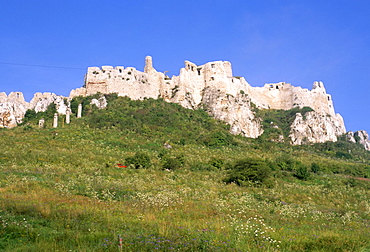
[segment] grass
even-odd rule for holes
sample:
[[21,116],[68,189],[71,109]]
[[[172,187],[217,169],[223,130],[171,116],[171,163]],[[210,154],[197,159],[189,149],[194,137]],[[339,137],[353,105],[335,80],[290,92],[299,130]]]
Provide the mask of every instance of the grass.
[[[185,142],[179,140],[185,133],[166,129],[167,135],[161,136],[149,122],[146,130],[118,127],[93,127],[88,118],[73,119],[72,124],[56,129],[49,128],[41,129],[28,125],[9,130],[0,130],[0,251],[119,251],[118,236],[122,236],[122,251],[364,251],[370,250],[370,182],[350,178],[365,172],[369,164],[366,153],[353,151],[353,159],[343,159],[324,153],[315,146],[300,147],[257,141],[236,137],[221,144],[211,145],[192,138]],[[228,174],[228,164],[247,157],[252,157],[264,160],[271,165],[271,176],[266,184],[242,187],[222,182]],[[294,178],[294,167],[289,170],[280,169],[276,163],[282,155],[308,166],[313,162],[320,164],[320,172],[311,174],[306,181]],[[151,165],[148,169],[118,168],[117,163],[125,164],[125,160],[139,152],[147,154],[151,160]],[[181,157],[184,161],[182,166],[173,170],[163,170],[165,157]],[[163,144],[169,139],[173,149],[164,149]],[[194,130],[202,129],[205,136],[209,134],[201,126],[194,126]],[[144,118],[142,109],[139,114]],[[211,126],[208,132],[214,132]],[[217,159],[217,166],[212,165]]]

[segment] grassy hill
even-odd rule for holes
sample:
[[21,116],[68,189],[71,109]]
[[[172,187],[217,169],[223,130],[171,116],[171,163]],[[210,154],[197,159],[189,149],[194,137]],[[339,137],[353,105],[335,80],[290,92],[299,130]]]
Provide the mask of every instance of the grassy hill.
[[[249,139],[229,134],[227,124],[211,119],[203,110],[192,111],[160,100],[133,101],[127,98],[112,96],[107,96],[109,104],[106,109],[99,110],[89,104],[89,98],[77,97],[72,102],[72,109],[76,109],[78,103],[84,103],[84,118],[72,118],[70,126],[59,122],[60,127],[56,129],[50,128],[55,107],[50,106],[49,111],[36,114],[28,111],[24,125],[11,129],[0,129],[0,251],[118,251],[184,251],[370,251],[370,181],[365,180],[370,177],[370,152],[365,151],[361,146],[343,141],[305,146],[291,146],[286,143],[270,142],[270,134],[277,134],[274,130],[265,129],[265,134],[258,139]],[[291,111],[263,111],[266,120],[272,120],[285,132],[286,119],[291,120]],[[46,121],[45,128],[39,129],[36,122],[43,116]],[[122,237],[122,247],[118,246],[118,236]]]

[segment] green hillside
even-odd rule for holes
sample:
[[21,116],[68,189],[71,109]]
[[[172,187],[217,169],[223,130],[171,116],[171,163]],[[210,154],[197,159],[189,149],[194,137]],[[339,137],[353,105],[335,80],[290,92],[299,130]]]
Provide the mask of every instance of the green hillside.
[[[51,128],[55,106],[50,106],[48,111],[40,113],[28,111],[24,123],[15,129],[0,129],[0,251],[7,251],[304,251],[370,251],[370,155],[362,146],[342,141],[302,146],[295,146],[271,141],[278,135],[287,135],[287,126],[296,112],[304,113],[311,109],[284,111],[256,111],[262,117],[265,132],[258,140],[230,134],[228,125],[210,118],[204,110],[188,110],[178,105],[152,99],[133,101],[128,98],[107,94],[108,108],[100,110],[89,104],[92,97],[76,97],[70,104],[75,114],[79,103],[84,103],[83,118],[71,118],[71,124],[65,126],[60,115],[59,128]],[[45,128],[39,129],[37,123],[40,118],[45,118]],[[118,236],[123,239],[119,247]]]

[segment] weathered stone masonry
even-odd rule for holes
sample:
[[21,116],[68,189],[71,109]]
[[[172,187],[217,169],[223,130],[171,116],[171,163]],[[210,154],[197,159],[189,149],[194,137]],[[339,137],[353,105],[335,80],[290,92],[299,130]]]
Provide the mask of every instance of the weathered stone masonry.
[[[79,95],[88,96],[99,92],[104,94],[116,93],[120,96],[127,96],[135,100],[140,100],[146,98],[162,98],[168,102],[177,103],[186,108],[195,109],[201,106],[206,108],[210,115],[230,124],[232,134],[241,134],[247,137],[258,138],[263,132],[260,118],[257,118],[253,110],[253,104],[259,109],[282,109],[286,110],[296,107],[311,107],[314,111],[309,113],[304,117],[298,113],[291,127],[290,140],[291,144],[299,144],[332,141],[337,141],[337,137],[346,132],[343,119],[340,115],[335,113],[332,98],[326,91],[323,82],[314,82],[311,90],[293,86],[284,82],[266,84],[262,87],[253,87],[242,77],[233,77],[231,63],[227,61],[220,61],[210,62],[199,66],[189,61],[185,61],[184,67],[180,69],[180,75],[170,77],[163,73],[156,71],[151,57],[147,55],[143,72],[131,67],[116,66],[88,67],[83,87],[71,91],[69,99]],[[50,103],[55,102],[59,114],[66,114],[68,107],[63,102],[64,97],[49,93],[37,93],[30,103],[25,102],[22,93],[16,91],[8,96],[4,93],[0,93],[0,126],[4,125],[8,127],[14,126],[21,121],[26,110],[30,108],[36,111],[44,111]]]

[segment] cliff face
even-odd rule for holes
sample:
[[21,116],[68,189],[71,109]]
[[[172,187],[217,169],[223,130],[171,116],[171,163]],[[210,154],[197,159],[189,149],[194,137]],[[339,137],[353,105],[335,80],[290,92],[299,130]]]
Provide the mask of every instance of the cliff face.
[[29,106],[29,105],[24,99],[23,93],[19,92],[11,92],[8,97],[5,93],[0,93],[0,127],[13,127],[17,125],[18,123],[22,122],[22,120]]
[[59,114],[66,114],[67,105],[64,102],[64,97],[51,93],[36,93],[30,103],[26,102],[22,92],[11,92],[8,96],[4,93],[0,93],[0,127],[4,128],[9,128],[17,126],[17,124],[21,123],[24,117],[27,110],[30,109],[40,112],[46,111],[48,106],[52,103],[54,103]]
[[363,145],[366,150],[370,151],[370,140],[369,135],[366,131],[362,130],[354,132],[350,131],[346,133],[346,137],[349,142],[357,143]]
[[[70,97],[91,95],[97,93],[116,93],[120,96],[126,96],[136,100],[147,98],[162,98],[168,102],[177,103],[189,109],[204,108],[214,117],[230,124],[232,134],[241,134],[247,137],[256,138],[263,133],[260,118],[256,117],[254,108],[263,109],[280,109],[287,110],[297,107],[311,107],[314,111],[303,116],[298,113],[291,127],[290,142],[294,144],[314,143],[329,141],[337,141],[337,137],[346,132],[343,119],[340,115],[335,113],[331,96],[326,91],[322,82],[314,82],[311,90],[295,87],[285,82],[266,84],[262,87],[253,87],[242,77],[234,77],[230,62],[224,61],[210,62],[200,66],[185,60],[185,67],[181,68],[179,76],[170,77],[163,73],[156,71],[153,66],[152,58],[148,56],[145,60],[144,73],[132,67],[117,66],[89,67],[85,79],[84,86],[71,91]],[[67,108],[62,97],[49,93],[37,93],[30,103],[26,103],[22,97],[18,98],[13,93],[8,97],[4,94],[0,94],[1,113],[10,113],[11,119],[3,119],[10,121],[9,126],[21,121],[27,109],[33,109],[37,111],[44,111],[51,102],[55,103],[59,113],[65,114]],[[20,105],[12,106],[9,102],[10,97]]]
[[331,141],[336,142],[338,137],[346,132],[344,126],[343,118],[338,114],[331,116],[327,114],[320,112],[313,111],[306,113],[304,117],[299,113],[296,114],[296,117],[291,127],[290,135],[289,136],[293,145],[298,145],[310,143],[322,143],[327,141]]

